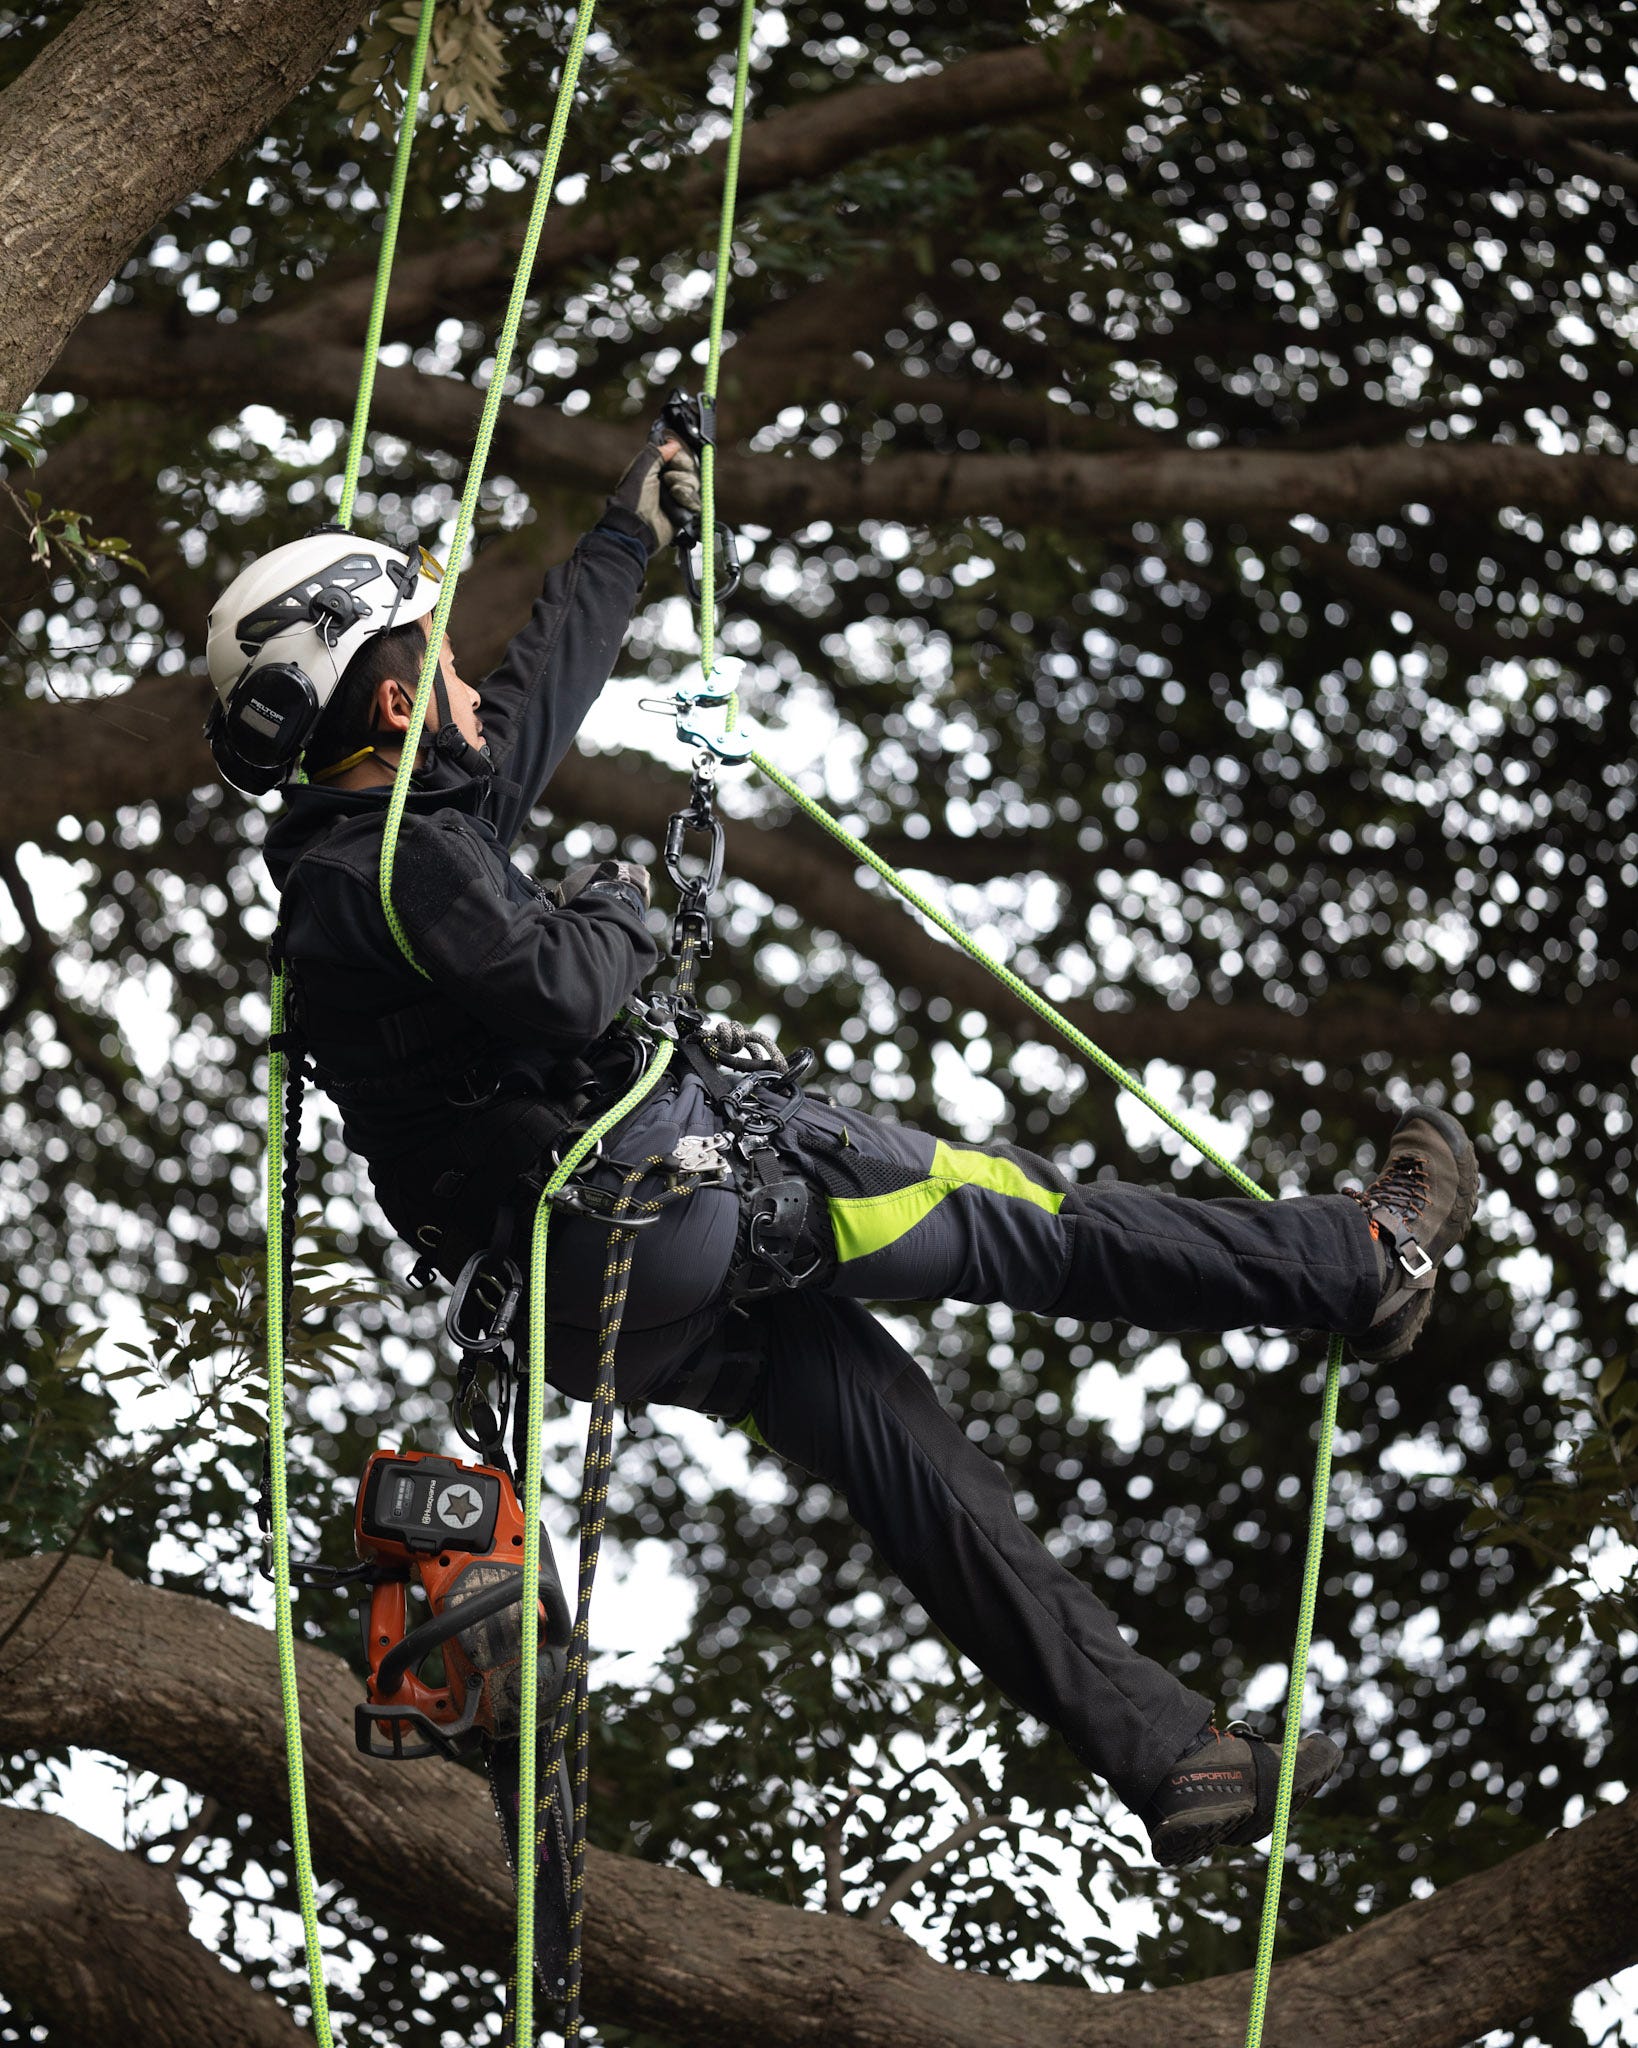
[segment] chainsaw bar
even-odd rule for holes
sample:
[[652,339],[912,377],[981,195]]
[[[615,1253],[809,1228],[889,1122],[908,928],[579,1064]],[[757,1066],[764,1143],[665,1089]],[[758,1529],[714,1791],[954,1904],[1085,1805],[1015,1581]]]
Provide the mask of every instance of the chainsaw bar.
[[[536,1870],[535,1971],[543,1994],[560,2002],[566,1991],[570,1911],[570,1855],[568,1835],[572,1796],[566,1757],[560,1755],[549,1786],[552,1800],[541,1829]],[[483,1743],[484,1764],[515,1890],[520,1866],[520,1785],[521,1743],[516,1739],[490,1739]],[[537,1802],[550,1771],[551,1732],[545,1726],[538,1733]]]

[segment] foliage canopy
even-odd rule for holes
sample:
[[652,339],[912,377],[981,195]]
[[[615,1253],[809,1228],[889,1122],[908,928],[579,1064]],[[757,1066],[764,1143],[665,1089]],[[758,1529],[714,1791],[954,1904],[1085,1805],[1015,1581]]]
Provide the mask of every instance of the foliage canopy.
[[[1302,1826],[1287,1953],[1504,1857],[1634,1782],[1634,1515],[1632,994],[1638,835],[1632,672],[1633,166],[1622,9],[1147,3],[999,11],[952,0],[804,0],[764,11],[723,389],[723,502],[755,544],[724,638],[758,669],[761,717],[848,814],[1117,1052],[1226,1129],[1266,1186],[1321,1190],[1367,1165],[1399,1102],[1431,1093],[1479,1133],[1488,1195],[1429,1335],[1406,1365],[1347,1386],[1315,1661],[1325,1722],[1348,1732],[1350,1772]],[[159,1582],[250,1601],[256,1444],[237,1418],[162,1457],[89,1327],[144,1325],[171,1347],[256,1242],[268,891],[257,854],[265,812],[210,783],[202,754],[143,707],[202,700],[203,613],[237,565],[325,514],[391,152],[355,82],[394,62],[392,9],[212,185],[154,227],[74,339],[36,408],[47,456],[32,487],[137,551],[99,579],[8,535],[1,718],[95,763],[74,804],[42,825],[17,772],[0,793],[4,917],[0,1473],[13,1553],[74,1539]],[[1171,1879],[1109,1857],[1132,1823],[1086,1795],[1061,1747],[943,1662],[833,1495],[763,1460],[743,1485],[655,1415],[634,1417],[616,1475],[614,1538],[661,1544],[694,1605],[654,1682],[603,1689],[595,1838],[774,1898],[896,1913],[950,1961],[1115,1986],[1186,1981],[1250,1961],[1256,1868],[1222,1862]],[[1279,1699],[1303,1535],[1320,1353],[1279,1338],[1171,1339],[941,1306],[902,1321],[1047,1542],[1097,1581],[1147,1649],[1230,1706]],[[726,8],[609,6],[593,41],[511,425],[500,444],[456,644],[496,652],[544,557],[574,535],[669,387],[696,374],[733,23]],[[792,823],[765,789],[743,790],[715,1002],[822,1046],[836,1097],[1055,1145],[1077,1171],[1214,1188]],[[450,516],[568,10],[464,4],[421,156],[358,523],[431,546]],[[297,1431],[306,1539],[339,1558],[350,1479],[375,1441],[442,1438],[449,1376],[428,1312],[353,1286],[307,1311],[362,1347]],[[542,870],[596,847],[651,855],[672,782],[594,757],[565,769],[536,840]],[[339,2007],[359,2039],[438,2041],[473,1974],[373,1935]],[[333,1120],[309,1115],[312,1251],[402,1273]],[[691,632],[671,581],[657,572],[613,693],[624,738],[634,696],[687,668]],[[189,1868],[233,1916],[271,1845],[222,1818]],[[1146,1931],[1116,1939],[1062,1918],[1053,1855],[1098,1898],[1147,1901]],[[70,10],[11,13],[0,89],[17,77]],[[898,1897],[893,1882],[955,1827],[988,1820]],[[1533,2014],[1512,2038],[1580,2042],[1568,2009]],[[348,1616],[312,1599],[304,1623],[345,1649]],[[7,1790],[33,1798],[50,1752],[16,1763]],[[572,1422],[554,1436],[559,1489],[572,1495]]]

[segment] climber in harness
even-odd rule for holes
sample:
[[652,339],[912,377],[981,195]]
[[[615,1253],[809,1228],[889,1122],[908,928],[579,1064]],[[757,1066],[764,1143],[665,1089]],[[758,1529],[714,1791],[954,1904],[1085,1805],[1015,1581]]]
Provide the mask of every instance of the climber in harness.
[[[1468,1230],[1479,1186],[1472,1145],[1447,1112],[1417,1105],[1399,1119],[1378,1178],[1362,1191],[1274,1202],[1197,1200],[1119,1183],[1078,1186],[1048,1159],[1005,1143],[967,1145],[830,1103],[802,1085],[812,1055],[783,1057],[742,1031],[712,1029],[646,986],[658,964],[646,869],[617,858],[585,863],[554,883],[529,876],[509,852],[614,666],[649,560],[698,509],[698,472],[688,447],[664,436],[646,446],[481,688],[463,683],[446,644],[398,845],[391,898],[415,965],[388,927],[378,889],[387,800],[437,594],[435,565],[345,533],[316,534],[259,559],[228,588],[211,614],[212,745],[229,780],[265,790],[306,764],[267,840],[297,1035],[370,1171],[381,1207],[422,1264],[454,1284],[450,1330],[470,1353],[496,1347],[515,1311],[540,1189],[576,1134],[624,1094],[662,1031],[678,1042],[662,1080],[558,1197],[547,1278],[550,1380],[583,1399],[595,1377],[612,1194],[645,1162],[654,1206],[638,1230],[617,1363],[620,1402],[674,1404],[749,1425],[766,1445],[834,1486],[944,1633],[1020,1706],[1054,1726],[1147,1825],[1158,1862],[1180,1865],[1221,1844],[1259,1841],[1271,1826],[1279,1751],[1237,1724],[1218,1735],[1211,1702],[1128,1644],[1107,1606],[1020,1523],[1005,1477],[940,1405],[923,1373],[864,1304],[949,1299],[1176,1332],[1266,1327],[1341,1331],[1364,1362],[1401,1358],[1425,1323],[1439,1266]],[[1333,1742],[1310,1735],[1296,1749],[1294,1801],[1311,1798],[1341,1761]]]

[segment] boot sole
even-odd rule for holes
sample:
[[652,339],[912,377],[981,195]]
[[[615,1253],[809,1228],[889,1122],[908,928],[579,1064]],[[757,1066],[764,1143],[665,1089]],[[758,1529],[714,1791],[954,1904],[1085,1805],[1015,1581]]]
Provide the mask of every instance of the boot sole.
[[[1476,1211],[1480,1184],[1476,1155],[1464,1129],[1452,1115],[1436,1108],[1423,1107],[1412,1113],[1435,1128],[1448,1144],[1457,1168],[1458,1194],[1445,1225],[1443,1246],[1435,1256],[1440,1260],[1466,1237]],[[1431,1285],[1413,1292],[1399,1311],[1372,1331],[1348,1340],[1352,1357],[1366,1364],[1395,1363],[1409,1352],[1427,1320],[1431,1309],[1433,1289]]]
[[[1162,1867],[1179,1867],[1196,1860],[1226,1843],[1250,1820],[1243,1797],[1204,1804],[1169,1819],[1151,1837],[1151,1854]],[[1342,1750],[1324,1737],[1309,1737],[1299,1746],[1291,1805],[1293,1815],[1330,1782],[1342,1762]]]

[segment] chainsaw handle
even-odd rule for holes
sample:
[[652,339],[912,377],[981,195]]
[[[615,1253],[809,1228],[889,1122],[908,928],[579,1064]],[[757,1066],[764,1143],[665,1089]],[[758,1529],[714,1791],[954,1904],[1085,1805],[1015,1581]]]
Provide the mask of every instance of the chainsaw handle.
[[[522,1600],[522,1573],[517,1574],[432,1617],[408,1633],[389,1650],[374,1673],[373,1689],[387,1702],[431,1650],[451,1639],[472,1623],[487,1619]],[[545,1606],[548,1645],[555,1629],[560,1641],[567,1641],[571,1626],[565,1598],[558,1583],[542,1574],[538,1585]]]

